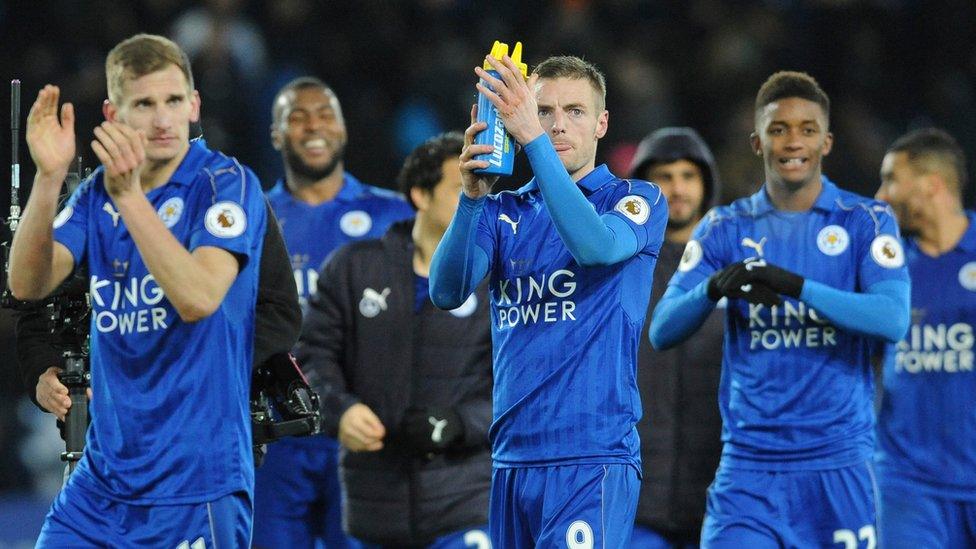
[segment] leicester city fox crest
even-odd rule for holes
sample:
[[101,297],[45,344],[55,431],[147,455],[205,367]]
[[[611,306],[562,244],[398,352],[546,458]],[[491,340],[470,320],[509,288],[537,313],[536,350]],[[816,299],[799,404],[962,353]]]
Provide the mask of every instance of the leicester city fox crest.
[[184,203],[181,197],[174,197],[167,200],[161,205],[156,212],[167,228],[171,228],[180,220],[184,207]]

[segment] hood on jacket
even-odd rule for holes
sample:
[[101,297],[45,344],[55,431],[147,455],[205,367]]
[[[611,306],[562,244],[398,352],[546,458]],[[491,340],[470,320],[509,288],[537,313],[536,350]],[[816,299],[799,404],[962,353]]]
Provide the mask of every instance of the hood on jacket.
[[688,160],[698,165],[702,172],[705,186],[702,207],[702,213],[716,205],[721,193],[720,179],[713,154],[702,138],[694,129],[687,127],[666,127],[657,130],[645,137],[640,143],[628,171],[628,178],[643,178],[645,169],[652,164],[674,162],[680,160]]

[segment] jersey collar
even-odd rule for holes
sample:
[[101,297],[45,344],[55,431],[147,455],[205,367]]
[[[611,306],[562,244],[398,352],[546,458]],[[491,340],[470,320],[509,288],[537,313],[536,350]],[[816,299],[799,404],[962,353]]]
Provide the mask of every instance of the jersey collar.
[[192,184],[200,170],[208,155],[209,151],[203,138],[197,138],[190,141],[187,152],[177,169],[170,178],[169,183],[185,186]]
[[343,183],[342,187],[334,198],[336,201],[347,202],[355,200],[362,194],[364,186],[360,181],[351,174],[347,172],[344,172]]
[[[575,183],[584,190],[586,194],[591,194],[615,178],[615,177],[609,170],[606,164],[601,164],[595,168],[583,178]],[[523,194],[538,191],[538,186],[535,176],[530,181],[516,191],[517,194]]]
[[[362,193],[364,189],[364,184],[348,172],[344,172],[343,182],[342,186],[332,201],[347,202],[356,200]],[[297,201],[288,188],[284,178],[279,178],[268,194],[273,196],[278,194],[289,197],[292,201]]]
[[[836,185],[825,176],[821,175],[822,188],[821,192],[813,204],[812,209],[827,211],[831,211],[837,208],[837,200],[839,197],[839,191]],[[763,215],[777,210],[770,199],[764,184],[757,193],[754,194],[751,199],[754,215]]]

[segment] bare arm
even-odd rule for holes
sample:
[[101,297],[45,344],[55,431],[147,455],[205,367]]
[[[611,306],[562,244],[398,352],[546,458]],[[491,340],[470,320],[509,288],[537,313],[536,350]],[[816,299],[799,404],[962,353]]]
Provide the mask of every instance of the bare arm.
[[183,321],[192,322],[205,318],[217,310],[238,273],[239,267],[237,259],[228,251],[213,246],[201,246],[190,253],[165,226],[141,191],[124,198],[115,198],[120,213],[148,269]]
[[67,102],[58,114],[59,88],[49,85],[41,90],[28,116],[26,139],[32,158],[37,170],[31,194],[11,250],[9,283],[11,291],[17,299],[32,300],[46,297],[69,275],[74,266],[74,259],[66,247],[53,241],[53,221],[62,184],[75,153],[73,106]]
[[167,229],[146,197],[140,182],[140,174],[145,162],[145,136],[122,123],[104,122],[95,131],[96,140],[92,141],[92,148],[105,167],[105,187],[114,202],[147,267],[181,318],[187,322],[198,321],[212,314],[220,305],[239,271],[238,261],[230,252],[216,247],[203,246],[190,253]]

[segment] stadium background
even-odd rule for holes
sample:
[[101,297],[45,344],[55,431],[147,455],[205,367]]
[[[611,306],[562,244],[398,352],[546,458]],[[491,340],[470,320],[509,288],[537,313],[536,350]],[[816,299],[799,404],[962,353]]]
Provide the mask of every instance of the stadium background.
[[[815,76],[831,97],[835,149],[825,163],[825,172],[843,187],[873,195],[884,149],[896,136],[913,127],[936,125],[951,131],[971,157],[976,149],[976,6],[972,0],[739,0],[597,1],[577,0],[415,1],[209,0],[201,3],[178,0],[37,0],[0,3],[0,73],[4,78],[0,181],[0,212],[5,219],[9,208],[9,99],[6,82],[17,77],[23,82],[21,124],[40,86],[49,82],[61,85],[63,97],[76,104],[79,150],[86,166],[95,166],[88,144],[105,95],[104,56],[116,42],[138,32],[162,33],[176,39],[191,55],[196,83],[203,99],[201,129],[210,144],[252,166],[268,188],[281,174],[281,161],[269,144],[270,105],[275,91],[292,77],[309,73],[325,79],[339,95],[349,132],[345,167],[366,182],[392,188],[401,161],[413,146],[439,131],[464,128],[475,95],[473,69],[495,40],[522,41],[530,67],[548,55],[566,53],[583,56],[605,70],[611,127],[597,158],[623,173],[638,142],[649,131],[669,124],[695,127],[715,151],[724,185],[724,202],[754,191],[762,180],[761,164],[748,152],[754,94],[766,77],[777,69],[805,70]],[[31,547],[44,512],[60,484],[60,443],[52,416],[39,413],[25,397],[17,374],[10,314],[1,311],[0,328],[0,547]],[[34,172],[21,135],[22,204]],[[515,176],[500,185],[510,187],[525,178],[525,160],[519,159]]]

